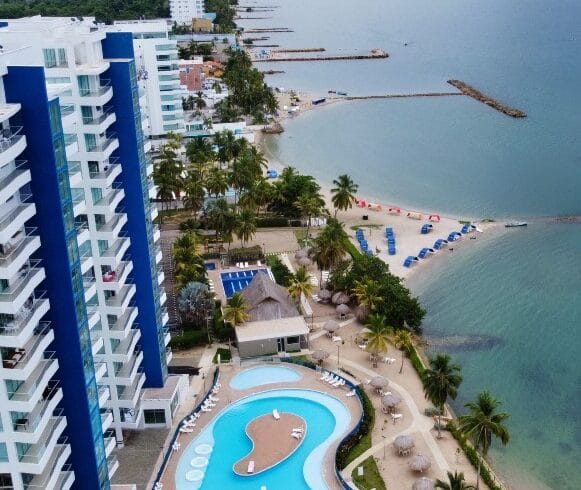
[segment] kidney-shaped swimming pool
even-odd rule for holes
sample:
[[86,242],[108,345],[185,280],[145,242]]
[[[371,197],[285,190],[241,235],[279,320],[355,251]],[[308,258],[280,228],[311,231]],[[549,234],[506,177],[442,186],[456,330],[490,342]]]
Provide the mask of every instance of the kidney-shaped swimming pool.
[[[260,489],[263,485],[269,490],[284,488],[296,490],[307,489],[326,489],[323,460],[326,451],[349,427],[351,414],[343,402],[327,394],[304,389],[280,389],[260,393],[241,399],[225,408],[201,432],[182,453],[176,472],[175,479],[177,490],[206,489]],[[300,415],[306,422],[308,431],[303,443],[290,457],[268,470],[253,476],[237,476],[233,470],[233,465],[252,450],[252,444],[244,429],[250,421],[262,415],[271,413],[275,409]],[[201,455],[207,458],[207,465],[200,469]]]

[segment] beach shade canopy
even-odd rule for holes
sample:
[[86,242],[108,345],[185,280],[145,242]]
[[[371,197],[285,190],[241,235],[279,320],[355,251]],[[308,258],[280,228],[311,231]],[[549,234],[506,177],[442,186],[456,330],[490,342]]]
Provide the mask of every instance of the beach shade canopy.
[[334,320],[330,320],[326,322],[323,327],[324,329],[325,330],[330,333],[334,333],[336,331],[340,328],[340,325],[336,322]]
[[432,249],[439,250],[441,249],[443,245],[448,244],[448,241],[444,239],[437,239],[434,244]]
[[415,443],[413,437],[408,435],[400,435],[395,438],[394,442],[394,446],[399,453],[403,452],[408,451],[414,447]]
[[[383,396],[381,400],[382,406],[388,408],[392,408],[398,405],[401,401],[400,397],[396,395],[392,394],[388,394],[388,395]],[[397,442],[397,437],[396,440]]]
[[330,354],[326,351],[322,349],[319,349],[312,352],[311,356],[314,360],[318,361],[322,361],[328,358]]
[[351,311],[351,309],[345,304],[339,304],[336,308],[336,312],[341,315],[345,315],[350,313]]
[[430,468],[431,466],[431,462],[429,458],[421,453],[417,453],[419,454],[414,455],[409,462],[409,466],[413,471],[417,471],[422,472]]
[[401,208],[397,207],[389,207],[388,210],[389,213],[394,214],[400,214],[401,212]]
[[301,266],[309,266],[313,263],[312,262],[308,257],[302,257],[298,259],[298,264]]
[[349,297],[346,293],[340,292],[336,292],[332,297],[332,302],[335,304],[344,304],[348,303],[350,298]]
[[429,221],[436,222],[440,222],[440,215],[436,214],[430,214],[429,217]]
[[299,259],[303,258],[308,257],[308,250],[304,249],[300,249],[302,250],[298,250],[295,254],[295,259],[299,260]]
[[412,490],[434,490],[435,486],[435,482],[431,479],[426,477],[422,477],[414,482],[413,487],[412,485]]
[[386,387],[389,383],[389,381],[385,378],[381,376],[376,376],[371,379],[370,384],[375,388],[382,388]]
[[332,296],[332,292],[326,289],[321,289],[318,293],[319,298],[323,300],[329,300]]

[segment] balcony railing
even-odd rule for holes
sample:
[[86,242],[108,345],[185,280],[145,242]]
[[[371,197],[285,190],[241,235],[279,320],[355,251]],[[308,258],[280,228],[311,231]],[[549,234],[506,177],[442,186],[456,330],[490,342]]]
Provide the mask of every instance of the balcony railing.
[[63,118],[74,113],[75,111],[75,106],[73,105],[61,105],[60,107],[61,117]]
[[14,241],[5,243],[3,247],[3,253],[0,253],[0,267],[5,267],[12,263],[14,259],[18,257],[21,252],[29,243],[37,238],[36,232],[38,228],[34,227],[26,227],[24,235],[17,237]]
[[89,88],[80,88],[79,91],[81,97],[86,97],[93,96],[91,97],[100,96],[106,94],[112,88],[110,87],[111,81],[109,80],[105,80],[101,79],[99,87]]
[[9,129],[5,129],[1,131],[0,136],[0,153],[5,151],[15,145],[18,141],[24,137],[24,136],[20,134],[23,128],[21,127],[10,127]]
[[104,170],[95,172],[89,172],[89,177],[92,179],[106,179],[118,168],[119,162],[119,157],[110,157],[108,163],[104,163]]
[[19,335],[29,322],[41,304],[46,301],[46,292],[43,292],[24,304],[18,313],[19,314],[14,315],[12,320],[0,321],[0,330],[3,335]]
[[105,137],[105,140],[93,146],[87,147],[87,152],[104,152],[111,146],[112,146],[115,141],[117,141],[117,135],[113,132]]
[[113,109],[110,107],[104,110],[100,113],[89,116],[83,116],[82,118],[83,124],[88,125],[98,125],[105,121],[110,115],[114,113]]
[[41,263],[41,259],[30,260],[30,267],[20,273],[20,277],[8,286],[7,288],[0,292],[0,301],[5,302],[13,302],[18,295],[21,294],[24,288],[36,274],[42,270]]
[[[43,341],[50,330],[51,324],[50,320],[44,322],[40,322],[38,326],[35,330],[34,335],[24,348],[10,349],[11,355],[4,353],[2,362],[3,368],[10,369],[23,369],[29,361],[36,353],[38,345]],[[55,358],[54,352],[45,350],[43,358],[46,360]]]
[[[48,424],[50,424],[47,434],[43,436],[39,442],[30,446],[26,454],[19,456],[19,461],[23,463],[35,464],[39,464],[44,457],[47,449],[52,442],[53,442],[58,431],[62,434],[62,429],[64,429],[63,418],[56,418]],[[63,438],[62,443],[66,443],[66,438]]]

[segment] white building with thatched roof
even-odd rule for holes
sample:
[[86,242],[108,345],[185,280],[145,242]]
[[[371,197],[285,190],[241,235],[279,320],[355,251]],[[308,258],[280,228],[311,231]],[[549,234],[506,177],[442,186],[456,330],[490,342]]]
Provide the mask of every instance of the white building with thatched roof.
[[303,317],[299,312],[285,288],[277,284],[266,274],[256,274],[251,282],[241,293],[249,307],[248,312],[251,318],[245,323],[235,327],[238,349],[241,358],[269,355],[285,352],[295,352],[308,347],[308,339],[309,329]]

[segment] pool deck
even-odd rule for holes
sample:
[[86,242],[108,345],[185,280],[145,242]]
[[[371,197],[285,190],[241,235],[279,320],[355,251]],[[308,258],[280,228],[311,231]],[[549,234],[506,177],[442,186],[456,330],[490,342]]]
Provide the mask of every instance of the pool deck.
[[[302,375],[301,379],[297,381],[267,384],[242,390],[237,390],[230,387],[230,381],[234,375],[252,366],[245,364],[242,368],[224,365],[220,369],[221,374],[219,380],[221,387],[217,395],[219,400],[211,412],[201,414],[192,433],[180,433],[177,440],[181,445],[180,449],[173,452],[170,457],[161,480],[164,490],[176,490],[175,475],[182,454],[188,446],[213,419],[219,413],[232,403],[240,399],[257,393],[279,389],[308,389],[328,394],[337,398],[347,407],[351,415],[349,426],[338,438],[334,440],[325,454],[323,461],[323,474],[329,490],[340,490],[341,487],[335,476],[335,455],[337,447],[342,439],[357,423],[362,413],[360,404],[357,397],[345,397],[350,390],[343,387],[335,388],[320,380],[320,374],[312,370],[294,365],[284,365],[288,367],[294,369]],[[230,468],[224,471],[234,471]],[[328,368],[332,368],[329,362]]]
[[[274,418],[273,414],[267,414],[254,419],[246,426],[246,433],[253,443],[253,450],[234,465],[234,472],[241,476],[258,474],[275,466],[286,459],[295,452],[302,443],[307,432],[306,422],[299,416],[293,413],[281,412],[278,420]],[[290,436],[295,428],[302,428],[303,435],[300,439]],[[254,461],[254,471],[248,472],[250,461]]]
[[216,264],[216,269],[206,271],[208,277],[214,285],[214,292],[217,299],[221,300],[224,305],[228,299],[222,281],[221,274],[230,273],[242,272],[254,270],[268,270],[267,264],[263,263],[259,265],[255,262],[250,263],[248,268],[239,268],[235,266],[231,266],[221,269],[220,264]]

